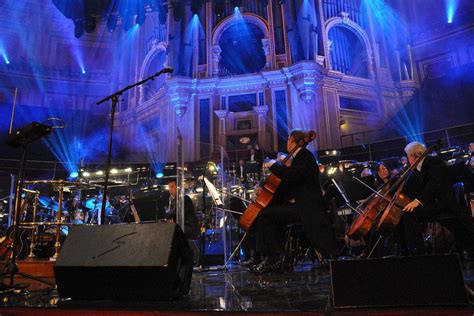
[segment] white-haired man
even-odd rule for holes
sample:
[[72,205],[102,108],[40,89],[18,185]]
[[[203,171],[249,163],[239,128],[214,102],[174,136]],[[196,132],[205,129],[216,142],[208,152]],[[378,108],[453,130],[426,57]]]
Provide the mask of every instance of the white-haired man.
[[[449,180],[447,166],[439,157],[427,156],[417,164],[416,169],[419,171],[421,184],[415,194],[415,198],[404,207],[405,212],[404,217],[409,216],[415,216],[416,220],[423,222],[435,220],[437,215],[444,214],[449,215],[449,220],[444,221],[440,220],[440,224],[447,227],[453,235],[459,247],[463,249],[470,249],[474,247],[474,228],[471,218],[463,215],[454,195],[452,184]],[[411,142],[405,148],[409,163],[413,165],[426,150],[425,146],[418,142]]]

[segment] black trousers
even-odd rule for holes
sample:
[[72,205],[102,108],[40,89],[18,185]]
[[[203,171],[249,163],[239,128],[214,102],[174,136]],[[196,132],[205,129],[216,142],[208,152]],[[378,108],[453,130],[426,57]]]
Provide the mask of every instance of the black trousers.
[[294,204],[286,203],[288,204],[275,205],[271,205],[261,210],[256,221],[257,227],[256,237],[257,245],[257,251],[264,256],[276,256],[281,254],[284,248],[286,227],[288,224],[301,222],[301,216]]
[[[427,204],[416,207],[412,213],[405,212],[402,216],[402,223],[410,222],[409,218],[414,218],[418,222],[426,222],[435,221],[449,230],[452,234],[458,247],[463,249],[470,248],[474,248],[474,226],[471,217],[463,213],[457,205],[443,205],[439,203],[427,203]],[[409,231],[409,227],[404,227],[405,231]]]

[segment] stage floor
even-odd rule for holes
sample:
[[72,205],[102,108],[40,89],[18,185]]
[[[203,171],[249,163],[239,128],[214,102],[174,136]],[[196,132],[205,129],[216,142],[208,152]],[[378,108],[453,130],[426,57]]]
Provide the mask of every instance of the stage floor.
[[[332,310],[330,301],[331,283],[329,269],[318,269],[309,262],[298,264],[294,272],[255,275],[238,265],[232,265],[228,271],[220,269],[212,269],[204,271],[194,270],[189,296],[174,301],[146,302],[76,301],[59,299],[56,290],[22,278],[15,279],[20,284],[31,284],[26,293],[20,295],[11,293],[0,295],[1,315],[18,315],[26,313],[37,315],[71,313],[112,315],[118,312],[122,315],[130,313],[134,315],[154,313],[165,314],[169,312],[174,315],[196,312],[239,312],[240,316],[246,312],[275,313],[308,315],[315,314],[348,314],[361,313],[400,315],[409,314],[420,314],[457,315],[461,314],[472,315],[474,311],[474,305],[457,308],[436,308],[432,307],[420,308],[353,310]],[[463,272],[466,283],[474,288],[474,262],[462,262]]]

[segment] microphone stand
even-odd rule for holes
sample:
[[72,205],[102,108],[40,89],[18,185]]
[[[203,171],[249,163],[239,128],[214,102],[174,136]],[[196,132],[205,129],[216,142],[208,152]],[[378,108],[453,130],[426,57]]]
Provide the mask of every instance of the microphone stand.
[[[34,276],[21,272],[17,264],[18,250],[17,244],[20,237],[20,224],[21,216],[20,212],[22,199],[21,197],[25,182],[25,173],[27,161],[27,148],[28,144],[45,136],[51,132],[51,127],[40,124],[36,124],[47,128],[36,134],[33,127],[33,132],[27,127],[35,125],[32,123],[17,132],[8,136],[12,140],[7,140],[7,144],[13,147],[21,147],[21,157],[19,162],[18,179],[16,189],[13,213],[13,219],[11,243],[11,254],[7,260],[5,267],[6,272],[3,273],[0,285],[0,292],[12,291],[16,289],[22,289],[15,286],[15,275],[19,275],[32,280],[54,287],[55,284]],[[9,285],[3,283],[3,278],[5,275],[9,275]]]
[[96,102],[97,105],[101,104],[109,100],[112,101],[110,121],[109,139],[108,146],[107,156],[105,168],[105,172],[103,194],[102,204],[100,214],[98,217],[98,221],[99,225],[103,224],[105,221],[106,205],[108,192],[108,185],[110,170],[112,148],[112,144],[114,121],[115,117],[116,107],[119,97],[125,92],[133,88],[141,85],[149,81],[154,79],[164,73],[170,73],[174,70],[171,68],[164,68],[158,72],[144,79],[133,84],[129,85],[122,89]]
[[[360,211],[359,211],[351,205],[350,201],[347,197],[344,190],[338,185],[337,181],[332,178],[331,177],[331,181],[344,200],[345,203],[344,206],[349,207],[353,212],[359,214],[360,216]],[[339,251],[338,255],[341,254],[346,247],[347,245],[348,252],[350,256],[352,253],[352,247],[349,240],[347,240],[347,244],[343,247]],[[344,211],[343,215],[344,217],[345,231],[347,232],[349,228],[348,225],[348,220],[347,215]]]

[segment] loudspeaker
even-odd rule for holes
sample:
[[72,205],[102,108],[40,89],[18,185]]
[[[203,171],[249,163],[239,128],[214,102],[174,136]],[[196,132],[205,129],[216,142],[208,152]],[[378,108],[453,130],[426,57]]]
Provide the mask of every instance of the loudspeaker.
[[338,308],[404,306],[455,306],[464,305],[468,303],[458,255],[439,255],[435,256],[423,256],[337,261],[330,261],[333,303],[333,307]]
[[161,223],[150,223],[148,224],[134,224],[91,226],[73,226],[62,248],[59,256],[53,268],[60,297],[87,300],[171,300],[189,292],[193,266],[193,256],[192,251],[180,227],[175,224]]

